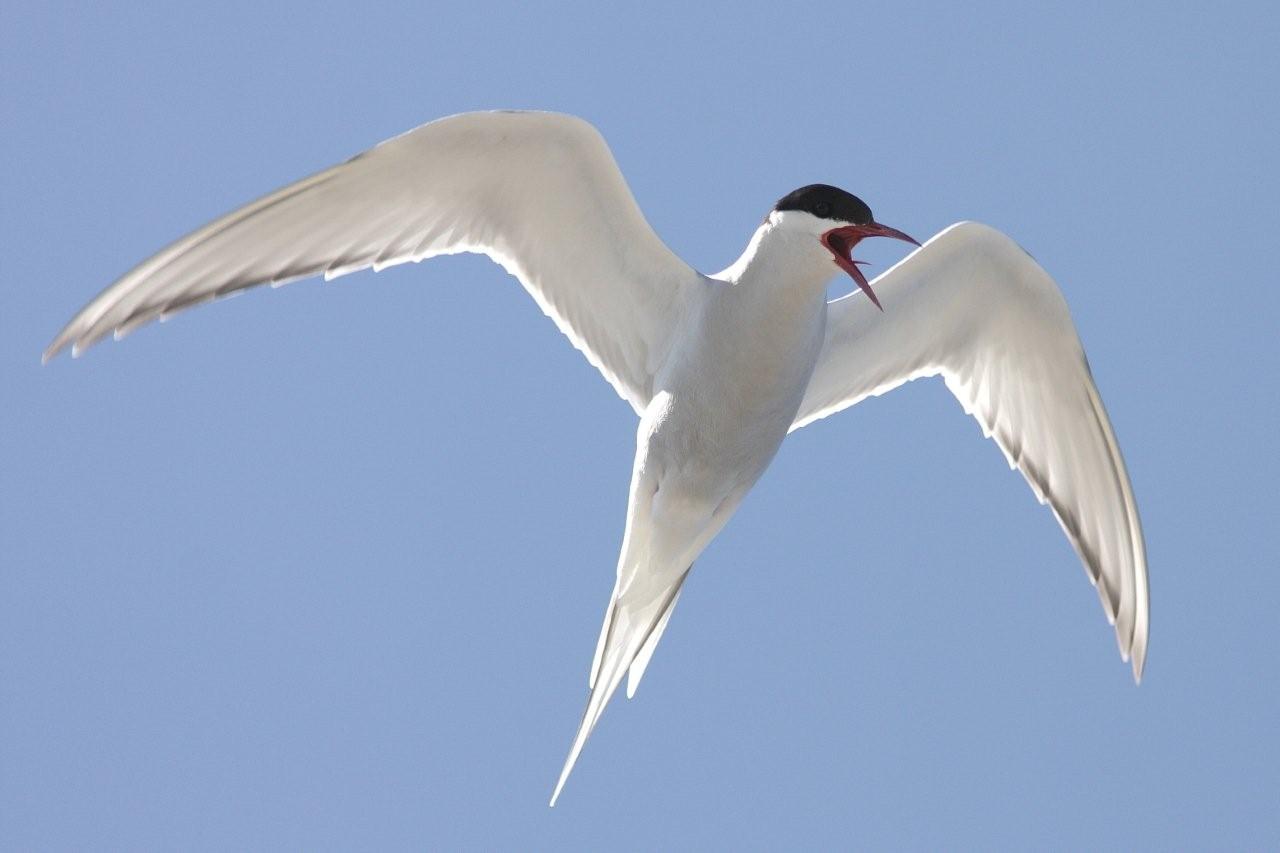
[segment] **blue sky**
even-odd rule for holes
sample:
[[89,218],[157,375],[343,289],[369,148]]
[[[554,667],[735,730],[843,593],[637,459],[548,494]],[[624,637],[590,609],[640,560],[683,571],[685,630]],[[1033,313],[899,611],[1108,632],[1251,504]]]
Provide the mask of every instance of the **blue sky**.
[[[1277,483],[1276,200],[1280,199],[1277,12],[1266,4],[843,4],[359,5],[359,11],[229,3],[196,13],[140,3],[106,9],[9,2],[0,15],[4,277],[0,310],[0,846],[10,849],[424,849],[899,847],[1256,848],[1280,844]],[[775,198],[809,181],[839,183],[867,200],[880,219],[923,239],[958,218],[980,219],[1011,233],[1056,277],[1067,296],[1131,472],[1149,543],[1153,630],[1145,683],[1135,688],[1078,562],[1052,519],[937,381],[921,382],[797,433],[696,570],[636,700],[614,699],[555,811],[545,804],[585,702],[587,670],[614,568],[633,448],[633,415],[498,266],[471,256],[246,295],[41,368],[38,353],[67,318],[115,276],[180,234],[247,200],[436,116],[498,106],[579,113],[602,129],[656,231],[697,268],[715,271],[734,258]],[[865,255],[883,269],[901,250],[883,240]]]

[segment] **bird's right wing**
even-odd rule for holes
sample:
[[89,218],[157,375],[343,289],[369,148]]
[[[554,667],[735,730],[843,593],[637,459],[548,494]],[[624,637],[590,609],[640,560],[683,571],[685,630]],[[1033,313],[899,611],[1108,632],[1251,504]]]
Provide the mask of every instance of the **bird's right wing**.
[[277,284],[322,273],[327,278],[368,267],[379,268],[442,254],[477,252],[487,254],[519,279],[540,306],[638,413],[650,400],[653,373],[662,362],[685,301],[703,280],[666,247],[646,222],[601,135],[586,121],[567,115],[511,111],[463,114],[435,121],[387,141],[345,163],[295,183],[204,226],[133,269],[80,311],[46,349],[47,360],[69,345],[79,352],[114,330],[117,338],[148,321],[261,283]]
[[885,306],[882,314],[859,291],[829,304],[827,338],[792,430],[917,378],[941,374],[950,390],[1025,477],[1040,502],[1049,504],[1097,587],[1109,620],[1115,625],[1120,651],[1140,679],[1148,644],[1149,610],[1145,548],[1136,505],[1121,454],[1064,300],[1055,283],[1024,250],[1002,233],[977,223],[961,223],[946,229],[872,283]]

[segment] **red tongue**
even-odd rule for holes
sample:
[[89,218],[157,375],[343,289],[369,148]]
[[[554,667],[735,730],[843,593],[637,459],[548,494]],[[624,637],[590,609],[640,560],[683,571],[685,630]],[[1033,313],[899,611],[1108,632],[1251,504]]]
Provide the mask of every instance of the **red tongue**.
[[901,231],[873,222],[863,224],[845,226],[831,230],[823,234],[821,239],[823,243],[833,255],[835,262],[846,271],[879,309],[884,310],[866,278],[858,267],[859,262],[851,259],[851,252],[858,242],[867,237],[888,237],[905,241],[919,246],[918,241]]

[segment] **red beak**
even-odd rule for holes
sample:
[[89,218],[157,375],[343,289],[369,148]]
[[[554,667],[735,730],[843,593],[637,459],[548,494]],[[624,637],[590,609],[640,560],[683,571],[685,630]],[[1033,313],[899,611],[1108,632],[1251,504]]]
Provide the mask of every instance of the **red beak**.
[[851,253],[858,242],[867,237],[888,237],[905,241],[920,247],[918,241],[901,231],[875,222],[838,227],[826,232],[820,237],[823,245],[833,254],[836,264],[848,273],[878,308],[883,309],[868,281],[852,258]]

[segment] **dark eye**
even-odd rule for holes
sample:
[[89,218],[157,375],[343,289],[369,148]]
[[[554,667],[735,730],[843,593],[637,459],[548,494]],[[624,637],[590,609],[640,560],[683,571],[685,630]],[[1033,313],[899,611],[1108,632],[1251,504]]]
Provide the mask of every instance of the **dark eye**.
[[815,203],[813,210],[814,214],[821,218],[825,218],[831,213],[831,207],[829,203],[825,201],[819,201]]

